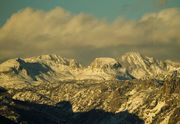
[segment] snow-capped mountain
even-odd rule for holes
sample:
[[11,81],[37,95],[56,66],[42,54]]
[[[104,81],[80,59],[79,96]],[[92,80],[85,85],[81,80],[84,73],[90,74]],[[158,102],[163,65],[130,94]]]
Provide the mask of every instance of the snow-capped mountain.
[[63,57],[52,54],[53,55],[45,55],[23,59],[21,58],[12,59],[4,62],[5,63],[0,64],[0,82],[4,82],[3,80],[11,82],[18,82],[18,83],[26,81],[28,82],[39,81],[48,81],[57,80],[55,81],[64,80],[85,80],[89,79],[98,80],[121,80],[142,79],[155,79],[164,80],[167,75],[171,75],[174,71],[178,71],[177,75],[179,76],[180,68],[180,64],[170,61],[160,61],[153,58],[141,55],[140,53],[131,52],[123,55],[123,56],[116,59],[112,58],[97,58],[87,67],[82,67],[76,60],[72,59],[63,58]]
[[176,63],[168,60],[164,61],[162,61],[155,59],[152,57],[143,56],[142,54],[135,52],[129,52],[118,58],[117,59],[119,63],[121,63],[124,68],[126,68],[129,73],[130,74],[137,79],[149,79],[147,78],[154,79],[158,79],[163,80],[165,79],[167,75],[171,75],[173,72],[174,71],[178,71],[178,75],[179,75],[180,69],[180,63]]
[[102,80],[123,79],[121,80],[127,79],[131,79],[131,76],[127,74],[126,69],[121,67],[120,63],[118,63],[115,59],[111,58],[96,58],[89,67],[86,68],[81,66],[78,62],[73,59],[68,59],[55,55],[44,55],[40,56],[23,59],[21,58],[12,59],[0,64],[0,79],[9,80],[24,80],[28,81],[47,80],[85,80],[87,79]]
[[133,78],[127,73],[125,68],[123,68],[119,62],[118,62],[113,58],[96,58],[88,67],[83,69],[77,76],[77,79],[81,79],[80,80],[84,79],[88,79],[103,80],[112,80],[116,79],[121,80],[129,80]]
[[63,80],[70,80],[74,79],[74,75],[81,67],[82,66],[73,59],[69,59],[63,58],[59,56],[55,55],[43,55],[41,56],[34,57],[22,59],[23,58],[17,58],[9,60],[6,61],[1,64],[0,65],[0,82],[4,85],[11,85],[12,87],[15,85],[23,87],[25,85],[29,83],[36,82],[44,82],[58,80],[56,81]]
[[[168,60],[166,61],[160,61],[153,58],[144,56],[138,53],[130,52],[116,59],[112,58],[97,58],[87,67],[82,67],[76,60],[64,58],[56,55],[45,55],[28,58],[17,58],[6,61],[0,64],[0,121],[11,123],[27,123],[60,124],[107,124],[111,123],[116,124],[124,123],[133,124],[171,124],[180,123],[179,115],[180,80],[179,76],[180,68],[180,64]],[[152,79],[159,79],[157,80],[150,80]]]

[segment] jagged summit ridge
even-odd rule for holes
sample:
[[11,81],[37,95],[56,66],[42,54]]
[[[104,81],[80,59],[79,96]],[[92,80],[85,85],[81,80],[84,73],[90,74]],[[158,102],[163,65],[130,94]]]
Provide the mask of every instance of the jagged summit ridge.
[[8,60],[0,64],[0,68],[2,72],[4,67],[4,69],[9,68],[13,66],[18,66],[19,64],[18,60],[21,60],[25,62],[33,63],[35,62],[42,63],[46,64],[45,63],[50,65],[50,64],[54,65],[52,64],[61,65],[75,67],[81,67],[80,62],[79,64],[76,60],[72,59],[63,58],[63,57],[55,55],[56,54],[52,54],[48,55],[43,55],[34,57],[26,58],[17,58]]
[[171,61],[162,61],[155,59],[152,57],[143,56],[142,54],[135,52],[129,52],[118,58],[116,59],[123,65],[121,66],[125,67],[130,74],[138,79],[145,79],[149,78],[154,79],[162,79],[162,80],[168,75],[172,73],[177,70],[179,72],[180,65],[179,63],[175,63]]
[[48,54],[50,55],[43,55],[35,57],[28,58],[25,60],[29,61],[33,61],[44,62],[51,64],[55,63],[56,64],[68,66],[75,67],[81,67],[80,62],[79,64],[76,60],[72,59],[63,58],[63,57],[53,54]]
[[97,58],[91,63],[89,67],[94,70],[106,71],[110,70],[108,71],[113,70],[119,70],[117,69],[121,68],[121,64],[118,62],[113,58],[107,58],[103,57],[105,58]]
[[135,52],[129,52],[125,54],[121,57],[121,61],[124,62],[122,61],[126,62],[130,65],[134,65],[143,67],[144,65],[144,69],[146,66],[149,66],[153,64],[155,64],[159,66],[163,66],[163,63],[160,61],[156,60],[152,57],[143,56],[142,54]]
[[80,63],[73,59],[69,59],[58,56],[54,54],[37,56],[36,57],[24,58],[25,59],[19,58],[13,59],[6,61],[0,65],[0,77],[2,78],[6,77],[10,79],[14,80],[13,77],[22,80],[22,77],[27,80],[31,79],[35,80],[39,80],[43,79],[50,80],[54,79],[57,80],[83,80],[87,79],[102,80],[115,80],[113,79],[122,80],[130,80],[134,78],[139,79],[156,79],[165,80],[166,76],[172,74],[173,71],[177,71],[177,75],[179,76],[180,68],[180,64],[170,61],[160,61],[155,59],[151,57],[143,56],[142,54],[135,52],[129,52],[118,58],[111,58],[105,57],[97,58],[86,68],[82,67]]
[[78,79],[82,80],[83,79],[87,79],[104,80],[112,80],[116,79],[121,80],[129,80],[133,78],[127,73],[125,68],[122,68],[121,64],[116,60],[114,58],[100,57],[102,58],[97,58],[93,61],[92,62],[88,68],[84,68],[82,72],[78,75]]
[[10,82],[14,82],[12,84],[17,81],[17,82],[21,82],[28,81],[26,82],[40,81],[44,82],[45,81],[52,80],[56,80],[73,79],[73,75],[72,72],[75,73],[80,67],[81,69],[81,65],[73,59],[69,59],[63,58],[59,56],[55,55],[42,55],[40,56],[33,57],[27,58],[17,58],[6,61],[4,63],[0,64],[0,81],[4,82],[6,82],[2,80],[7,80]]

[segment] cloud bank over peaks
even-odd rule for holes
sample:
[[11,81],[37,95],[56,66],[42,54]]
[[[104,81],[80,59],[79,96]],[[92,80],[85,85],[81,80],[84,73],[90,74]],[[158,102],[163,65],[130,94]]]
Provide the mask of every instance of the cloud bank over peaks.
[[[112,22],[108,22],[102,19],[97,19],[97,18],[87,14],[82,13],[75,15],[62,8],[58,7],[46,12],[46,11],[31,9],[33,8],[27,8],[18,12],[13,15],[7,21],[0,29],[0,56],[5,57],[10,56],[8,57],[22,56],[37,55],[45,53],[54,53],[66,56],[73,56],[73,55],[81,57],[86,56],[79,52],[79,48],[85,49],[84,54],[88,54],[90,56],[98,55],[99,50],[113,49],[112,54],[119,52],[118,45],[120,50],[123,47],[124,52],[133,49],[139,49],[144,48],[144,46],[148,47],[145,52],[152,54],[158,54],[151,50],[155,48],[153,47],[161,46],[161,52],[165,54],[167,46],[171,46],[174,50],[167,54],[178,56],[174,54],[176,53],[180,44],[180,10],[176,8],[172,8],[160,11],[161,12],[147,14],[138,20],[130,20],[121,18],[117,19]],[[92,52],[90,55],[91,50],[98,52],[96,53]]]

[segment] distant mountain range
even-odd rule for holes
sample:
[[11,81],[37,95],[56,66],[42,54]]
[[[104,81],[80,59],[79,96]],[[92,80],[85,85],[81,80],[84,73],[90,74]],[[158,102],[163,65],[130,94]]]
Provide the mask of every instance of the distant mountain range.
[[120,57],[114,58],[96,58],[89,66],[84,67],[74,59],[69,59],[54,55],[44,55],[28,58],[17,58],[8,60],[0,64],[0,123],[5,124],[11,123],[40,124],[145,124],[180,124],[179,114],[180,116],[180,63],[170,61],[170,60],[163,61],[157,60],[151,57],[144,56],[139,53],[129,52]]
[[33,81],[42,80],[40,81],[47,80],[84,80],[88,79],[99,80],[123,80],[140,79],[144,80],[145,79],[151,79],[164,80],[167,75],[172,75],[173,71],[177,71],[178,77],[180,73],[180,63],[176,63],[169,60],[163,61],[157,60],[151,57],[144,56],[139,53],[133,52],[129,52],[120,57],[114,58],[96,58],[88,67],[84,67],[74,59],[68,59],[55,55],[45,55],[23,59],[21,58],[12,59],[4,62],[0,65],[0,79],[11,80],[20,80]]

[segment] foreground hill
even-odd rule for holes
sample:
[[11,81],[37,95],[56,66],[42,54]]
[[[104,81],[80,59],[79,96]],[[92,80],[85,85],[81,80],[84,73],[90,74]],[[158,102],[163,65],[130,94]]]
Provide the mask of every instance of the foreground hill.
[[168,80],[163,84],[159,84],[158,82],[151,80],[143,81],[139,80],[123,81],[94,81],[90,80],[82,81],[60,82],[62,81],[51,83],[44,83],[37,85],[29,85],[28,87],[20,89],[7,89],[0,93],[0,115],[7,121],[11,121],[15,123],[42,124],[62,124],[60,123],[67,124],[112,124],[144,124],[142,123],[151,124],[179,124],[180,122],[179,116],[180,108],[180,91],[180,79],[176,78]]

